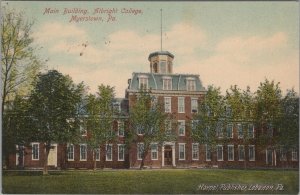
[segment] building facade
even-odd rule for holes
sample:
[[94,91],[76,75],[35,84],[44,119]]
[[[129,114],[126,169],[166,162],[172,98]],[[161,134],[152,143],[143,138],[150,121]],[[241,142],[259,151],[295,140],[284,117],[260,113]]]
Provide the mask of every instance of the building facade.
[[[169,113],[174,116],[173,121],[176,125],[175,127],[170,125],[176,133],[177,141],[165,142],[161,145],[153,143],[150,150],[145,158],[145,167],[152,168],[203,168],[207,167],[222,168],[242,168],[281,167],[298,168],[298,149],[287,152],[280,150],[278,151],[271,148],[260,148],[256,143],[256,137],[259,132],[253,124],[247,124],[249,140],[245,142],[241,129],[243,123],[231,123],[227,125],[226,130],[227,136],[230,138],[228,142],[217,144],[213,150],[204,144],[200,144],[192,139],[191,132],[193,117],[198,111],[198,104],[204,98],[206,91],[201,82],[199,75],[195,74],[177,74],[173,73],[173,65],[174,55],[167,51],[159,51],[150,54],[148,58],[150,65],[150,72],[134,72],[128,82],[128,87],[125,93],[125,98],[120,98],[115,100],[114,105],[119,112],[113,124],[113,128],[118,138],[114,142],[100,146],[95,156],[86,143],[76,144],[60,144],[54,143],[49,155],[48,160],[49,167],[55,169],[63,168],[74,169],[89,169],[93,168],[93,159],[96,157],[97,168],[139,168],[142,160],[141,148],[144,142],[130,143],[130,148],[126,142],[126,132],[128,128],[129,111],[135,104],[137,100],[137,94],[141,88],[149,89],[154,100],[163,105],[165,113]],[[42,168],[44,159],[45,158],[43,144],[37,143],[31,143],[30,147],[16,149],[21,152],[10,156],[10,168]],[[90,136],[83,129],[83,136]]]

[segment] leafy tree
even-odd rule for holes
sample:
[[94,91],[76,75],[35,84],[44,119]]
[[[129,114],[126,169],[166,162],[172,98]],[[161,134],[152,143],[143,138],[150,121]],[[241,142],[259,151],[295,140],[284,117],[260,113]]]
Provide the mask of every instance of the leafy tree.
[[94,170],[96,170],[96,154],[98,151],[100,146],[108,143],[114,141],[116,135],[113,131],[113,108],[112,103],[115,95],[114,88],[109,86],[104,86],[103,84],[98,87],[98,91],[97,96],[90,94],[87,100],[87,110],[88,114],[87,123],[88,128],[89,136],[87,140],[88,146],[93,150],[93,156]]
[[30,141],[36,141],[44,144],[44,157],[45,155],[43,174],[48,174],[48,155],[51,148],[51,144],[54,142],[59,143],[64,143],[78,137],[79,129],[79,125],[78,104],[80,103],[83,91],[82,85],[75,85],[69,76],[65,76],[55,70],[51,70],[44,74],[39,74],[35,85],[29,98],[29,106],[28,113],[30,114],[31,130],[26,133],[31,134]]
[[296,92],[292,89],[293,90],[288,90],[287,93],[284,98],[283,98],[281,103],[282,107],[282,114],[279,121],[278,134],[277,133],[278,138],[278,142],[277,143],[278,147],[281,147],[284,151],[288,151],[292,149],[293,148],[298,148],[299,142],[298,137],[299,139],[299,97]]
[[192,125],[192,138],[201,144],[205,144],[213,150],[214,150],[216,145],[221,140],[218,138],[223,137],[223,130],[225,121],[224,120],[224,113],[225,115],[224,108],[224,98],[221,94],[220,88],[217,88],[213,86],[208,86],[207,94],[204,99],[200,102],[199,106],[199,110],[198,114],[194,116],[194,121],[199,121]]
[[[80,101],[75,104],[76,108],[76,122],[74,118],[70,119],[68,119],[68,121],[71,125],[75,125],[77,129],[78,125],[79,125],[79,129],[82,123],[82,119],[86,114],[86,110],[85,108],[87,103],[86,102],[87,93],[88,87],[85,86],[83,82],[81,82],[76,86],[75,93],[76,94],[78,95],[77,100],[79,100]],[[58,143],[62,146],[61,157],[60,165],[61,169],[65,169],[66,168],[66,164],[68,157],[68,150],[67,152],[68,147],[68,143],[71,143],[76,144],[82,141],[81,137],[76,135],[71,136],[67,136],[60,140]],[[82,131],[81,130],[81,129],[78,130]]]
[[144,161],[148,153],[151,148],[152,144],[157,143],[158,145],[162,145],[164,141],[170,141],[175,140],[175,133],[172,129],[172,122],[171,123],[171,128],[169,125],[170,123],[168,121],[172,121],[172,120],[172,116],[168,115],[162,110],[162,106],[151,97],[151,91],[140,90],[137,96],[137,101],[130,111],[130,119],[131,131],[128,137],[132,139],[132,143],[143,142],[143,147],[137,148],[142,154],[142,160],[140,166],[141,170],[144,166]]
[[31,83],[35,78],[38,72],[44,63],[36,54],[37,49],[32,46],[34,41],[31,35],[31,30],[33,23],[25,19],[24,14],[16,12],[15,10],[8,10],[3,6],[1,9],[2,13],[1,32],[1,71],[2,73],[1,78],[2,86],[1,109],[2,107],[1,117],[3,121],[3,139],[6,140],[3,144],[3,156],[8,164],[8,156],[11,148],[15,144],[8,141],[15,138],[6,136],[12,136],[14,133],[7,123],[10,122],[9,116],[5,116],[16,94],[21,94],[26,95],[26,92],[30,91]]
[[273,82],[275,81],[270,81],[266,79],[263,83],[262,81],[256,92],[256,95],[254,99],[254,118],[256,122],[256,127],[259,133],[256,138],[257,138],[257,142],[259,147],[264,150],[266,148],[272,149],[275,154],[278,141],[278,139],[281,139],[275,131],[279,129],[280,125],[280,118],[282,114],[282,108],[281,104],[282,98],[281,90],[278,83]]
[[[249,131],[253,126],[253,122],[254,122],[251,114],[253,111],[253,96],[250,91],[250,87],[247,87],[247,90],[242,92],[235,84],[235,86],[231,86],[229,90],[226,91],[226,114],[227,124],[231,123],[231,124],[236,126],[238,131],[239,137],[240,135],[242,140],[243,138],[243,144],[246,146],[253,142],[253,135],[254,137],[253,131]],[[245,158],[244,162],[244,166],[246,169],[247,165],[247,161]]]
[[13,10],[7,10],[6,8],[2,8],[3,14],[1,26],[1,47],[2,76],[2,110],[4,110],[4,106],[8,99],[10,95],[12,95],[18,91],[24,90],[24,86],[27,90],[31,83],[44,63],[36,54],[37,48],[32,47],[34,39],[31,36],[31,30],[33,23],[26,20],[23,13],[18,13]]
[[226,95],[225,97],[226,101],[226,105],[228,106],[226,115],[232,120],[234,121],[238,121],[242,120],[243,117],[244,119],[244,110],[243,99],[241,89],[238,88],[237,85],[233,85],[235,86],[231,86],[229,90],[226,91]]
[[4,120],[6,121],[4,124],[5,131],[3,131],[3,137],[6,139],[3,139],[3,145],[7,147],[2,151],[5,152],[5,156],[8,156],[8,154],[17,153],[23,158],[23,151],[19,150],[16,150],[16,145],[17,145],[19,149],[26,145],[27,143],[26,141],[29,135],[25,134],[29,128],[28,117],[28,99],[17,95],[10,106],[10,108],[6,110],[6,114],[4,116]]

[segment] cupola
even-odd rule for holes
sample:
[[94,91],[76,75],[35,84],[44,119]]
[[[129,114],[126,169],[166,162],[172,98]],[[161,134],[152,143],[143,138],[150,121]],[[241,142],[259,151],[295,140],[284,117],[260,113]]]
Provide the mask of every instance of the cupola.
[[158,51],[156,52],[150,53],[148,59],[150,63],[150,69],[151,73],[171,74],[172,74],[173,70],[173,63],[174,55],[167,51]]

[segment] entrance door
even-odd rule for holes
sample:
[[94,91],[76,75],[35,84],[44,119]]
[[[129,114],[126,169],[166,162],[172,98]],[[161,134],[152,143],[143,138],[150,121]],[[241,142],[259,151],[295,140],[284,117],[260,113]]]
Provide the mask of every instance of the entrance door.
[[266,164],[269,165],[273,165],[273,150],[271,149],[267,149],[266,152]]
[[165,146],[164,155],[164,162],[165,160],[164,164],[167,166],[171,166],[172,164],[172,150],[171,146]]
[[53,166],[57,167],[57,144],[53,144],[50,146],[52,146],[49,152],[48,159],[48,164],[49,166]]

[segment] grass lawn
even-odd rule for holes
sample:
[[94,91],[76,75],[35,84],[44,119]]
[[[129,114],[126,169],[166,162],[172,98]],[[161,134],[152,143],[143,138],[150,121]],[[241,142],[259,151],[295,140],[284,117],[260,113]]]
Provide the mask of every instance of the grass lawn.
[[[206,194],[227,193],[253,193],[257,194],[264,193],[272,194],[274,193],[297,194],[299,189],[298,171],[270,170],[236,170],[206,169],[202,170],[190,169],[186,170],[180,169],[171,169],[169,170],[120,170],[90,171],[53,171],[47,176],[42,176],[40,172],[30,172],[26,171],[20,172],[3,172],[2,193],[20,193],[24,194],[31,193],[58,193],[62,194],[66,193],[70,194],[74,193],[102,194],[107,194],[112,193],[116,194],[123,193],[158,193],[169,194],[173,193],[180,194],[202,193]],[[240,184],[248,189],[241,190],[238,185],[236,190],[229,190],[219,186],[223,184]],[[274,186],[273,190],[250,190],[256,184],[261,186],[265,185]],[[283,190],[276,189],[278,184],[283,184]],[[209,188],[212,190],[204,190],[204,188]],[[216,185],[218,190],[213,189]]]

